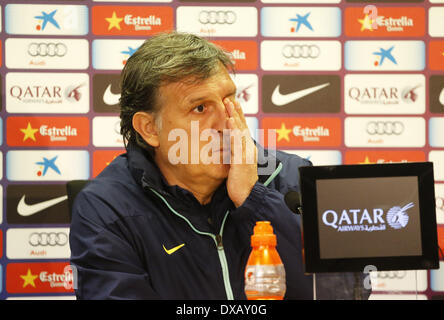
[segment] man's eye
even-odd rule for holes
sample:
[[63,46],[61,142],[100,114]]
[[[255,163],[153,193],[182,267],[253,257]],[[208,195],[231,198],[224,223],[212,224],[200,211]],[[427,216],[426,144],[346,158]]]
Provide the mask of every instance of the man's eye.
[[193,111],[197,113],[201,113],[205,110],[205,106],[202,104],[198,106],[193,109]]

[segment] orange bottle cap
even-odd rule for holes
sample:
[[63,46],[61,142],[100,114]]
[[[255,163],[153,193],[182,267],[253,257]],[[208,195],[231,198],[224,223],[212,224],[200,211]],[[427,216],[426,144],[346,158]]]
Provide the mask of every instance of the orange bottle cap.
[[263,245],[276,246],[277,243],[276,236],[273,232],[273,228],[271,225],[270,221],[258,221],[255,226],[254,229],[254,233],[251,237],[251,247],[255,247]]

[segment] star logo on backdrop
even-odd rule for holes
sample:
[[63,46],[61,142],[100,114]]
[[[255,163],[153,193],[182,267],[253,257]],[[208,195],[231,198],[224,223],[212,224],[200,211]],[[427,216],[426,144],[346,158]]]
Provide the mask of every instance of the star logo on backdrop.
[[56,156],[51,159],[49,159],[45,157],[43,157],[43,161],[36,162],[36,164],[44,166],[43,167],[43,171],[37,174],[40,176],[45,176],[46,172],[47,174],[48,169],[52,169],[55,172],[60,175],[61,173],[55,162],[58,157],[59,156]]
[[296,14],[296,18],[289,19],[290,21],[298,23],[297,24],[296,29],[292,28],[291,31],[294,32],[298,32],[302,24],[303,25],[313,32],[313,29],[311,25],[308,20],[308,18],[311,12],[310,12],[303,16],[299,14]]
[[137,50],[139,48],[135,48],[135,49],[129,46],[128,45],[128,50],[124,51],[121,51],[121,53],[129,55],[129,57],[131,57],[133,53],[134,54]]
[[39,129],[33,129],[31,126],[30,122],[28,122],[27,127],[28,128],[22,129],[19,130],[23,133],[24,133],[23,141],[25,141],[28,139],[32,139],[30,140],[36,141],[35,134],[38,130]]
[[108,166],[117,156],[116,154],[110,161],[106,162],[106,166]]
[[369,158],[370,157],[366,156],[363,162],[359,162],[358,164],[372,164],[372,163]]
[[124,18],[118,18],[115,11],[113,11],[113,13],[111,17],[107,18],[104,19],[109,23],[108,27],[108,31],[114,28],[121,30],[120,23],[123,19]]
[[283,139],[289,142],[290,140],[289,133],[293,130],[286,128],[285,123],[282,123],[281,127],[280,129],[276,129],[278,136],[277,140],[278,142]]
[[379,48],[380,51],[378,52],[373,52],[373,55],[377,55],[380,56],[380,60],[375,62],[375,66],[381,66],[384,62],[386,58],[391,61],[395,64],[397,64],[397,62],[393,56],[392,53],[393,48],[394,50],[394,46],[393,46],[388,49]]
[[30,285],[35,288],[36,288],[36,286],[34,281],[37,277],[38,279],[38,275],[33,275],[30,269],[28,267],[27,273],[28,274],[24,275],[19,276],[24,280],[23,284],[23,288],[24,288],[29,285]]
[[374,21],[367,15],[365,15],[364,19],[358,19],[358,22],[361,23],[361,27],[360,31],[368,30],[373,31],[372,25]]
[[124,59],[122,62],[123,65],[125,65],[127,61],[132,55],[133,54],[137,51],[138,48],[135,48],[135,49],[129,46],[128,45],[128,49],[126,50],[121,51],[120,53],[127,55],[129,56],[125,58]]
[[53,25],[58,29],[60,29],[60,27],[54,17],[54,16],[57,11],[58,10],[55,10],[50,13],[49,14],[43,11],[41,13],[43,14],[40,16],[35,16],[34,18],[38,19],[43,21],[41,27],[39,24],[37,27],[38,30],[42,30],[43,31],[47,25],[49,23]]

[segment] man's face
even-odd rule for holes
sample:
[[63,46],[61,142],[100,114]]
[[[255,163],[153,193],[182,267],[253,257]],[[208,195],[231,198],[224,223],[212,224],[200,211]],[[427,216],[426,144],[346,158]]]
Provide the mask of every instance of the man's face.
[[[229,157],[229,150],[220,150],[223,146],[223,140],[222,131],[227,128],[227,111],[223,101],[226,97],[234,102],[236,91],[236,87],[224,66],[220,65],[216,73],[208,79],[198,82],[191,83],[181,82],[167,84],[159,88],[158,102],[160,107],[161,127],[159,134],[159,146],[156,150],[156,160],[165,169],[185,179],[208,178],[219,180],[226,178],[230,167],[229,164],[224,164],[224,157]],[[219,141],[217,151],[208,147],[211,141]],[[210,136],[201,135],[203,131],[210,132],[214,134]],[[174,161],[179,157],[184,161]],[[213,161],[207,161],[209,156]],[[201,137],[207,140],[201,141]],[[215,157],[219,161],[214,161]]]

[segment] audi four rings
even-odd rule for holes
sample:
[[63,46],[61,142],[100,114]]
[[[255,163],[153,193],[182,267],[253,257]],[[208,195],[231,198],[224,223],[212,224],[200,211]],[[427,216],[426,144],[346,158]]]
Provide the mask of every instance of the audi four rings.
[[398,121],[372,121],[367,123],[366,132],[370,135],[399,135],[403,132],[404,128],[404,124],[402,122]]
[[286,58],[316,58],[319,56],[320,52],[320,48],[316,45],[290,45],[286,44],[282,49],[282,55]]
[[61,43],[39,43],[33,42],[28,45],[28,54],[34,57],[37,56],[47,57],[45,56],[55,57],[55,56],[59,57],[63,57],[67,52],[67,48],[65,44]]
[[63,246],[67,244],[68,242],[68,236],[66,233],[62,232],[48,232],[50,233],[42,232],[34,232],[30,234],[28,241],[31,246],[54,246],[58,245],[59,246]]
[[439,210],[444,210],[444,198],[439,196],[437,197],[436,198],[436,208],[441,209]]
[[200,11],[199,16],[199,22],[203,24],[232,24],[236,22],[237,17],[235,12],[233,11],[209,11],[203,10],[205,11]]

